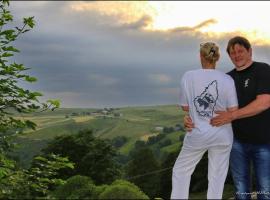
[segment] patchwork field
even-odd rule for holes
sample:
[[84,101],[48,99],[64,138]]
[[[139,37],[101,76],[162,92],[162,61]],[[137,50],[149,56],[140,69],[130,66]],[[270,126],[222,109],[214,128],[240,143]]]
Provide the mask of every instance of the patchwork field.
[[[122,108],[86,109],[73,109],[63,108],[52,112],[52,111],[23,116],[23,118],[31,120],[37,124],[36,130],[28,130],[16,140],[18,147],[16,151],[16,156],[19,158],[22,165],[27,166],[34,155],[38,154],[43,147],[53,138],[60,135],[71,134],[76,134],[79,130],[89,129],[93,130],[95,135],[102,138],[112,139],[118,136],[124,136],[128,138],[127,143],[120,148],[119,152],[124,155],[127,155],[132,148],[137,140],[147,141],[150,136],[156,136],[161,132],[157,127],[161,128],[168,127],[175,127],[176,124],[182,124],[182,116],[183,114],[176,105],[163,105],[161,106],[129,107]],[[184,133],[180,131],[176,131],[168,135],[165,137],[171,140],[171,145],[161,148],[161,151],[168,152],[176,150],[179,146],[179,136]]]

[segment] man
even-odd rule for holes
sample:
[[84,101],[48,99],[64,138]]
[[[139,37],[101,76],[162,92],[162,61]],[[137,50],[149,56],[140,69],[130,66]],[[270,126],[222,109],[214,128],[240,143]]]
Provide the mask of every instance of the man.
[[[270,66],[264,63],[252,61],[252,49],[248,40],[243,37],[237,36],[229,40],[227,47],[227,52],[231,60],[236,68],[228,73],[234,80],[236,88],[239,106],[239,109],[235,111],[217,112],[219,115],[211,119],[211,125],[216,126],[220,126],[232,122],[234,136],[234,140],[230,158],[230,167],[236,191],[235,195],[236,199],[251,199],[251,162],[255,173],[256,183],[256,191],[258,199],[270,199],[270,114]],[[190,129],[193,125],[190,120],[185,120],[185,125]]]

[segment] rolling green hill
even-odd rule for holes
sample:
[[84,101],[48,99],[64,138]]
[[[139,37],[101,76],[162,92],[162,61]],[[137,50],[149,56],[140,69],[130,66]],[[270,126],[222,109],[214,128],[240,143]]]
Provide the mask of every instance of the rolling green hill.
[[[146,141],[151,136],[157,135],[162,131],[157,128],[170,127],[174,127],[178,124],[182,124],[182,118],[183,112],[175,105],[164,105],[160,106],[130,107],[121,108],[89,109],[73,109],[64,108],[54,111],[50,111],[21,116],[22,118],[34,121],[37,125],[36,131],[26,130],[24,134],[19,136],[16,141],[18,143],[18,147],[16,151],[16,156],[18,156],[23,166],[27,166],[34,155],[38,154],[43,147],[52,139],[57,136],[67,134],[74,134],[83,129],[91,129],[97,137],[112,139],[118,136],[124,136],[128,138],[127,143],[120,148],[119,152],[124,155],[127,155],[133,147],[135,142],[138,140],[142,140]],[[172,133],[167,135],[163,140],[167,138],[171,141],[171,145],[162,148],[159,150],[166,152],[176,151],[179,146],[179,136],[184,133],[180,131],[175,131]]]

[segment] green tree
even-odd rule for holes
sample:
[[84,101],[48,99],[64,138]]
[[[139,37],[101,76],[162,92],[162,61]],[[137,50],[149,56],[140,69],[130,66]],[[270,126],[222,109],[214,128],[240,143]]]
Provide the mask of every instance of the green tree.
[[[115,148],[113,148],[110,141],[101,139],[94,137],[92,131],[88,130],[84,130],[74,135],[69,135],[57,137],[52,141],[49,144],[46,148],[42,150],[45,154],[52,153],[59,154],[65,157],[68,157],[71,161],[75,163],[75,168],[74,173],[68,175],[68,176],[75,175],[82,175],[91,177],[95,184],[105,184],[110,183],[117,178],[120,174],[120,168],[119,164],[115,160],[117,154]],[[65,174],[62,175],[65,176]]]
[[48,195],[49,191],[54,190],[58,186],[66,182],[58,177],[58,172],[60,169],[67,168],[71,169],[74,167],[72,163],[69,162],[67,158],[64,158],[57,155],[51,154],[46,157],[40,156],[35,157],[32,164],[31,168],[27,170],[17,170],[13,168],[13,171],[4,176],[0,179],[0,199],[30,199],[44,197]]
[[55,189],[58,186],[64,183],[64,181],[60,178],[59,177],[59,170],[64,169],[70,169],[68,170],[74,169],[74,164],[70,162],[68,158],[53,154],[50,154],[46,156],[36,156],[33,161],[32,164],[31,168],[29,170],[29,179],[31,183],[30,187],[31,187],[32,196],[47,196],[48,192]]
[[52,192],[51,196],[57,199],[97,199],[98,195],[98,190],[91,179],[92,178],[90,178],[86,176],[77,175],[70,177],[66,182],[66,183],[58,187],[57,188],[56,190]]
[[29,120],[21,118],[15,117],[19,114],[34,112],[49,109],[54,109],[59,106],[59,102],[55,100],[48,100],[47,103],[39,103],[38,97],[43,95],[39,92],[35,92],[22,88],[19,84],[23,82],[31,83],[37,81],[37,79],[25,73],[29,69],[22,64],[17,63],[11,59],[14,54],[21,52],[11,44],[17,40],[20,35],[25,33],[32,29],[35,25],[34,17],[23,18],[23,24],[19,27],[10,28],[10,25],[13,21],[13,16],[8,9],[9,4],[9,0],[2,0],[0,3],[0,148],[1,152],[6,151],[10,147],[8,140],[12,136],[16,135],[24,128],[35,128],[36,124]]
[[118,136],[112,139],[112,144],[115,148],[119,148],[123,146],[128,140],[128,138],[124,136]]
[[99,199],[149,199],[149,198],[146,194],[141,191],[139,187],[127,181],[123,180],[115,180],[111,185],[107,186],[103,192],[99,195]]
[[172,169],[179,153],[179,151],[178,151],[168,154],[164,160],[161,164],[161,168],[165,170],[165,171],[162,172],[160,178],[160,191],[159,193],[161,198],[166,199],[170,199],[171,192],[172,188]]
[[[160,175],[158,172],[159,168],[160,169],[158,161],[156,160],[152,151],[150,148],[140,148],[138,151],[134,152],[132,159],[128,164],[126,168],[126,173],[128,177],[128,181],[129,180],[142,189],[150,198],[154,198],[158,194],[160,182]],[[157,171],[157,174],[152,172]]]
[[41,112],[48,109],[54,109],[59,106],[59,101],[55,100],[49,100],[45,103],[39,102],[38,97],[43,95],[39,92],[35,92],[25,89],[20,86],[21,83],[26,82],[31,83],[37,80],[35,77],[30,76],[25,72],[30,69],[12,60],[13,55],[20,52],[12,43],[17,40],[19,36],[31,30],[35,25],[34,17],[29,17],[23,18],[22,25],[12,28],[13,16],[8,9],[9,4],[9,0],[1,0],[0,3],[0,187],[0,198],[4,197],[3,196],[12,198],[12,196],[7,196],[7,194],[11,194],[15,191],[15,187],[18,192],[22,192],[27,185],[24,181],[27,176],[27,172],[23,170],[19,170],[16,166],[16,162],[7,157],[7,153],[12,147],[10,140],[26,128],[30,128],[34,129],[37,125],[35,123],[29,120],[18,117],[21,114],[33,112]]

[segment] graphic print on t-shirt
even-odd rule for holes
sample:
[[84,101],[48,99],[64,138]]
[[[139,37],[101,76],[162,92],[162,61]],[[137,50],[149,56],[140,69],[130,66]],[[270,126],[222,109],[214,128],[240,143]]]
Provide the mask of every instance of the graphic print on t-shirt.
[[196,110],[200,116],[207,117],[212,117],[213,115],[213,114],[218,96],[217,81],[215,80],[208,85],[202,93],[193,100]]

